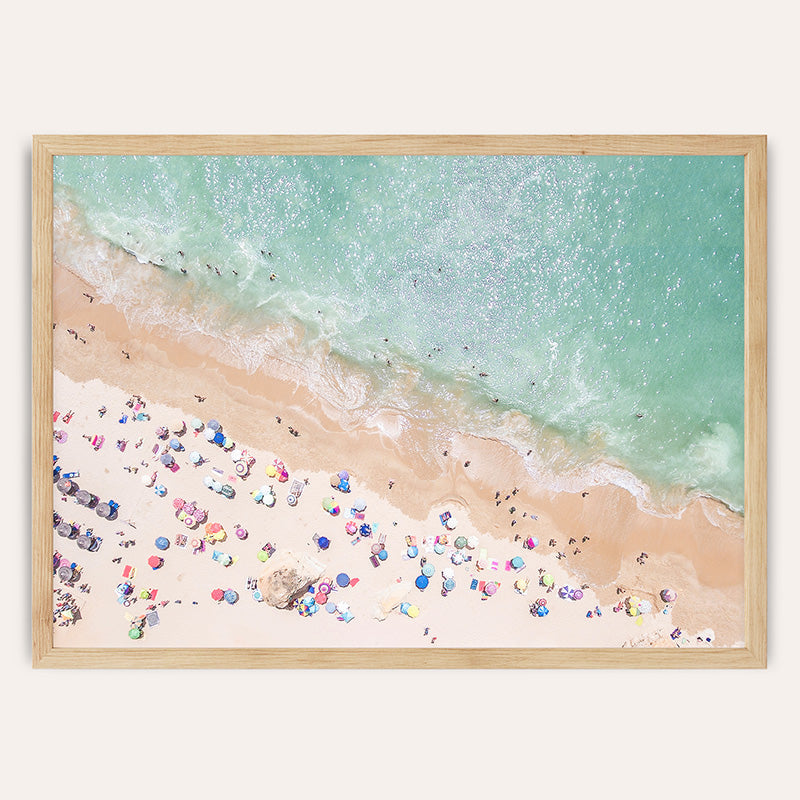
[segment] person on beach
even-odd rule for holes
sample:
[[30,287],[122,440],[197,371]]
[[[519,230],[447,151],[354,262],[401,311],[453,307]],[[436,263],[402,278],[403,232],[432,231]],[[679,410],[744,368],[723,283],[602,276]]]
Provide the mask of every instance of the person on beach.
[[389,480],[388,483],[388,488],[391,489],[393,488],[394,482],[393,480]]
[[102,406],[99,410],[98,408],[98,413],[101,418],[107,413],[107,410],[105,406]]
[[87,323],[87,326],[91,332],[94,332],[96,330],[95,325],[91,323]]
[[197,400],[200,403],[205,401],[206,399],[206,397],[195,394],[194,396]]
[[95,298],[91,295],[85,292],[82,295],[88,298],[90,303],[92,303],[94,299]]
[[277,276],[274,272],[270,274],[269,279],[271,281],[273,281],[277,279]]
[[126,359],[130,360],[130,355],[127,351],[121,350],[122,354],[125,355]]
[[471,462],[470,460],[464,462],[464,467],[466,468],[470,466]]

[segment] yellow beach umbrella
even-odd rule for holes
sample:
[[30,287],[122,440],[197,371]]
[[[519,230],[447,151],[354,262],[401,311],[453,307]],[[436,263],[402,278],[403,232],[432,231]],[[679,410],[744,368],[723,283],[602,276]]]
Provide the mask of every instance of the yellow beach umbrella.
[[268,477],[273,478],[276,476],[277,472],[276,467],[273,465],[268,465],[265,470]]

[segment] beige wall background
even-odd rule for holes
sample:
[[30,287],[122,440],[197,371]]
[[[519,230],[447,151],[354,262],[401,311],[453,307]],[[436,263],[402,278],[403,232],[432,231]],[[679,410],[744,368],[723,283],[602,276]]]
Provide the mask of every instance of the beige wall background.
[[[23,797],[240,797],[244,796],[461,797],[553,796],[742,797],[794,784],[799,643],[796,604],[799,526],[791,502],[797,477],[797,325],[800,114],[797,109],[796,21],[788,3],[676,0],[668,4],[575,0],[543,7],[531,2],[328,2],[280,3],[140,2],[133,4],[43,2],[6,8],[2,66],[2,314],[4,388],[0,394],[6,453],[0,464],[4,493],[2,641],[3,721],[0,731],[1,782]],[[35,133],[763,133],[769,134],[770,665],[766,671],[422,672],[31,671],[30,664],[29,492],[30,374],[30,136]]]

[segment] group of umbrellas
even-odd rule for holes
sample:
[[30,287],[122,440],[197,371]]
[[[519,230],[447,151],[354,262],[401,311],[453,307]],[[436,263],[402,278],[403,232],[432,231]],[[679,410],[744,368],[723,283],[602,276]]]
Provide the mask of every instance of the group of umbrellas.
[[207,519],[207,511],[198,507],[196,501],[187,502],[178,497],[173,500],[173,506],[176,511],[176,518],[183,523],[187,528],[192,529]]
[[234,590],[229,588],[225,590],[218,588],[211,591],[211,596],[213,600],[219,603],[223,601],[231,605],[235,604],[238,601],[239,597],[238,593]]
[[231,500],[235,495],[235,489],[229,484],[224,484],[213,476],[206,476],[203,480],[204,485],[211,490]]

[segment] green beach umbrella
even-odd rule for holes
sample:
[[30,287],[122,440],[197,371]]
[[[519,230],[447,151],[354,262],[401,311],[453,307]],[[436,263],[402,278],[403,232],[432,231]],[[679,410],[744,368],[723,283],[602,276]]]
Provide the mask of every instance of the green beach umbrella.
[[141,638],[142,634],[141,630],[135,627],[131,627],[128,632],[129,639],[136,640]]
[[467,541],[466,537],[462,536],[458,536],[455,540],[454,544],[457,549],[462,549],[467,546]]
[[542,583],[546,586],[552,586],[554,583],[554,579],[552,575],[547,573],[542,576]]

